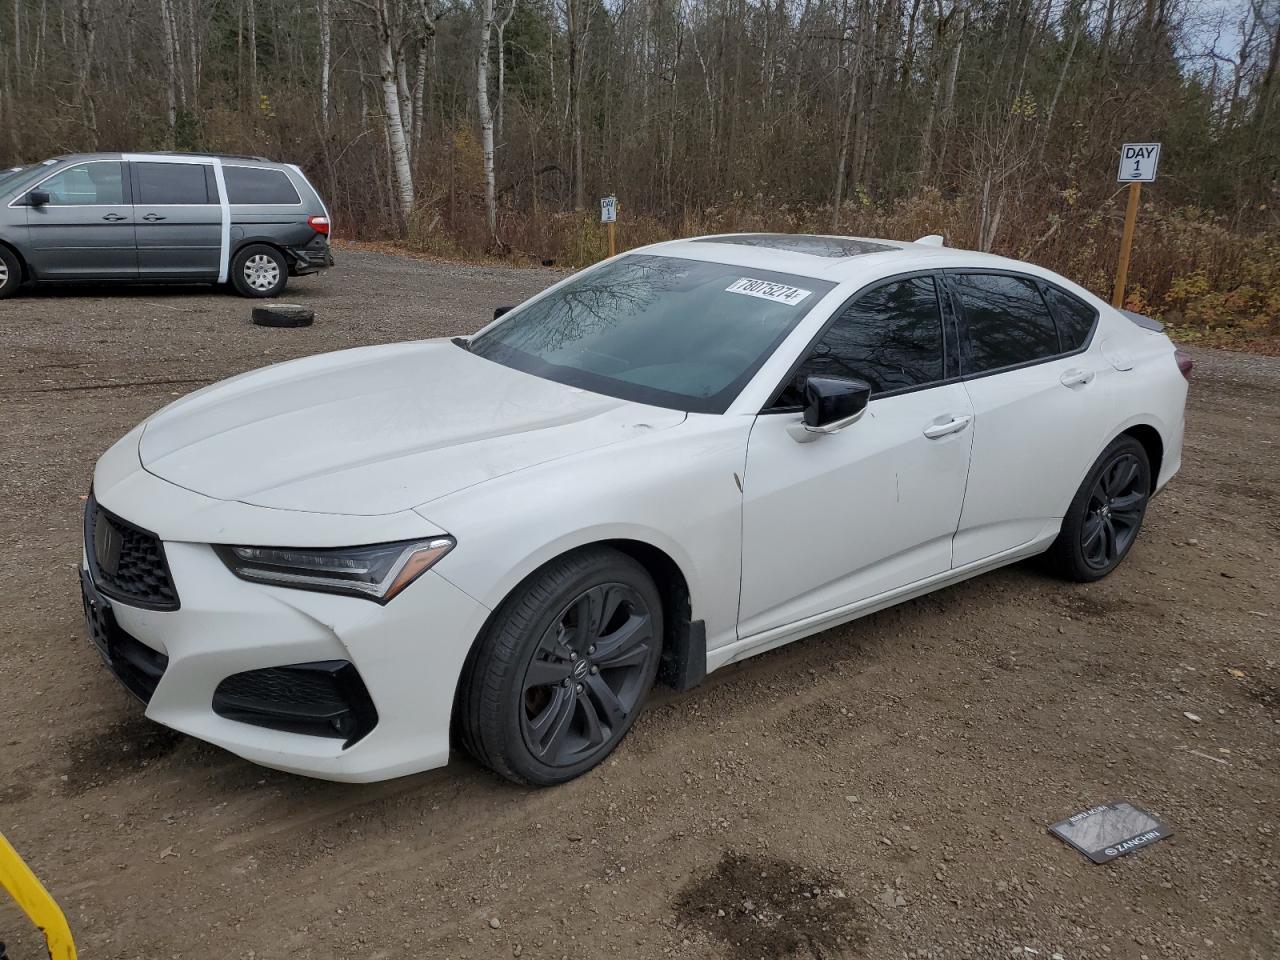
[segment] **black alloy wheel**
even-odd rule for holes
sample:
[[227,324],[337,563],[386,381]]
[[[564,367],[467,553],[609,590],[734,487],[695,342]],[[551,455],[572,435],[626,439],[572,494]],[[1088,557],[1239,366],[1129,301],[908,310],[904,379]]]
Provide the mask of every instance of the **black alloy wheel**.
[[1147,480],[1143,466],[1133,453],[1123,453],[1116,457],[1099,473],[1091,491],[1085,521],[1081,526],[1080,545],[1085,562],[1094,569],[1110,569],[1125,554],[1136,537],[1144,515],[1147,498]]
[[643,596],[623,583],[606,583],[590,587],[569,603],[543,634],[524,676],[522,728],[526,746],[540,761],[554,767],[572,766],[588,758],[612,741],[624,727],[648,692],[647,669],[657,648],[653,617]]
[[1066,512],[1059,535],[1044,556],[1048,566],[1062,577],[1080,582],[1096,581],[1112,572],[1125,557],[1138,536],[1153,487],[1149,457],[1143,445],[1133,436],[1121,435],[1104,450],[1086,476]]
[[579,549],[546,564],[520,584],[500,605],[468,658],[456,702],[455,728],[464,746],[476,759],[504,777],[520,783],[546,786],[566,782],[594,767],[617,747],[642,709],[655,680],[661,655],[664,624],[662,599],[648,571],[632,557],[606,546]]

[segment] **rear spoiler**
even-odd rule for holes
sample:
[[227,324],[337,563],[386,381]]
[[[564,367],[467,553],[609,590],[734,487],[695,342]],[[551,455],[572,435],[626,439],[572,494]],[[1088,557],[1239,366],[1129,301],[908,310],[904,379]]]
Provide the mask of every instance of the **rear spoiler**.
[[1135,312],[1126,310],[1120,310],[1119,312],[1136,325],[1142,328],[1156,332],[1163,332],[1164,328],[1162,323],[1144,315],[1139,314]]

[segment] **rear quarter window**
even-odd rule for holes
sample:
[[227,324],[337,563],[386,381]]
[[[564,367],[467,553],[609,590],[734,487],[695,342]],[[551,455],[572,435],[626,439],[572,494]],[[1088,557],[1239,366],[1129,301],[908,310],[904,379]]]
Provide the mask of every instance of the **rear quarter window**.
[[282,170],[224,165],[223,169],[229,202],[233,204],[279,204],[296,205],[302,203],[299,196],[288,176]]
[[1070,352],[1083,348],[1087,343],[1098,315],[1096,310],[1078,298],[1056,287],[1045,284],[1045,298],[1056,319],[1063,352]]

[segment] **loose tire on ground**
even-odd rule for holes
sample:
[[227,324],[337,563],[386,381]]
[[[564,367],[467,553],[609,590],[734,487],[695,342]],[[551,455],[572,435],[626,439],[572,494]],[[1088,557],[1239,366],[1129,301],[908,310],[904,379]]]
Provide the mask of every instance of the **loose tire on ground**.
[[21,266],[16,256],[7,248],[0,244],[0,300],[15,294],[21,282]]
[[1149,461],[1145,448],[1133,437],[1124,434],[1108,445],[1086,476],[1065,515],[1060,533],[1044,556],[1047,567],[1059,576],[1078,582],[1092,582],[1107,576],[1120,564],[1137,538],[1153,486]]
[[592,546],[555,559],[524,581],[498,608],[470,654],[460,684],[455,725],[465,748],[481,763],[513,782],[543,786],[563,783],[586,772],[607,757],[624,738],[649,695],[658,668],[664,631],[661,598],[648,572],[633,559],[613,549]]
[[267,327],[288,328],[310,326],[315,318],[313,309],[294,304],[273,304],[255,307],[252,311],[252,322],[257,325]]
[[285,289],[288,279],[288,262],[280,251],[266,244],[251,244],[238,251],[233,258],[230,269],[230,279],[237,292],[243,296],[254,298],[268,298],[280,295]]

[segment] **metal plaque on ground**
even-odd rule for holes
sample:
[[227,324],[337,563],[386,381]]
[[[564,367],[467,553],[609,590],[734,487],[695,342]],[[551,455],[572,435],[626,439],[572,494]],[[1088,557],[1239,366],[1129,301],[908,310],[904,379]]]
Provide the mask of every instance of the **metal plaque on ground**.
[[1172,835],[1172,829],[1146,812],[1126,802],[1116,802],[1093,807],[1052,825],[1049,831],[1097,863],[1103,863]]

